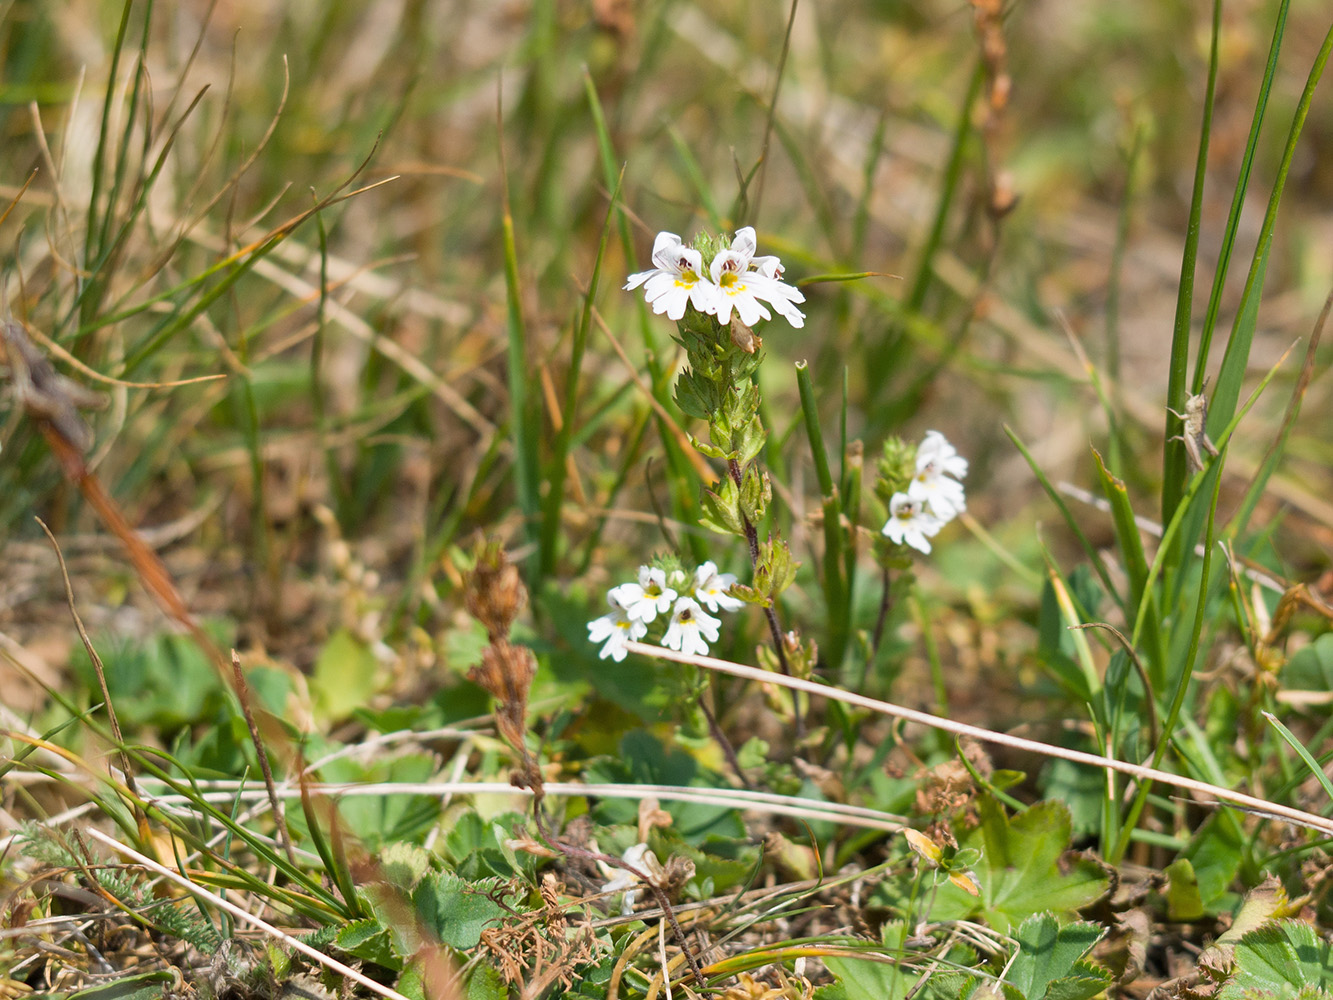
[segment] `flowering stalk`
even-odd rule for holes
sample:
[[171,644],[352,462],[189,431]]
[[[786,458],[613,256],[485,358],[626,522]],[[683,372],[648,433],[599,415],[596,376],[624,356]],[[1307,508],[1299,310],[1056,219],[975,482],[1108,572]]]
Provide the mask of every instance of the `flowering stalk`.
[[[966,508],[964,488],[960,480],[967,475],[968,463],[940,432],[931,430],[919,445],[912,446],[895,437],[886,441],[879,465],[879,478],[875,487],[876,494],[887,507],[888,517],[875,549],[884,575],[880,610],[872,641],[872,650],[878,650],[893,597],[911,588],[912,550],[927,555],[933,550],[930,539]],[[891,576],[894,568],[903,572],[895,582]]]
[[[775,256],[758,256],[754,229],[747,227],[738,230],[730,243],[704,235],[687,248],[674,233],[661,233],[654,244],[653,269],[630,276],[626,289],[642,288],[655,312],[677,321],[678,339],[687,352],[687,369],[678,377],[674,399],[685,414],[708,422],[708,441],[691,438],[700,452],[725,463],[725,475],[702,489],[703,523],[716,532],[744,537],[754,571],[751,584],[732,586],[730,594],[765,611],[777,666],[784,673],[806,673],[814,664],[814,649],[802,647],[794,635],[784,636],[776,611],[777,598],[794,580],[796,565],[785,542],[771,534],[761,542],[757,526],[765,516],[772,497],[771,482],[758,460],[768,437],[759,414],[760,394],[754,378],[762,359],[762,339],[749,327],[772,317],[769,306],[798,329],[805,321],[796,304],[805,300],[802,292],[782,281],[783,267]],[[799,701],[793,701],[794,723],[801,730]]]

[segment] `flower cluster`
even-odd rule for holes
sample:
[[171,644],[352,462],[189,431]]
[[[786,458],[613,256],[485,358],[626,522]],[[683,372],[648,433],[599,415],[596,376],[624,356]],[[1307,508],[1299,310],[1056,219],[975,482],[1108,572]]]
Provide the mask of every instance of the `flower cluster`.
[[894,543],[908,545],[924,553],[931,552],[930,538],[939,532],[941,528],[965,509],[964,487],[959,480],[967,476],[968,464],[941,433],[931,430],[916,450],[915,471],[905,492],[895,492],[889,502],[890,516],[882,531]]
[[776,256],[756,256],[757,243],[755,229],[744,227],[736,231],[729,248],[718,249],[706,267],[701,250],[684,245],[678,235],[667,232],[658,233],[652,255],[653,269],[631,275],[624,287],[628,291],[644,286],[646,300],[657,314],[665,313],[673,322],[681,320],[688,304],[701,313],[717,316],[720,323],[729,324],[733,308],[741,322],[749,326],[772,317],[762,302],[767,302],[794,327],[802,328],[805,316],[796,306],[805,296],[796,288],[783,282],[783,266]]
[[735,575],[719,573],[716,565],[710,561],[701,564],[691,576],[681,569],[646,565],[640,567],[637,580],[614,587],[607,593],[608,613],[588,623],[589,640],[603,644],[599,657],[623,661],[627,655],[626,643],[643,639],[658,615],[669,615],[668,627],[660,641],[662,645],[687,654],[707,655],[709,642],[718,641],[720,620],[707,612],[705,607],[714,612],[738,610],[744,602],[729,595],[728,590],[736,581]]

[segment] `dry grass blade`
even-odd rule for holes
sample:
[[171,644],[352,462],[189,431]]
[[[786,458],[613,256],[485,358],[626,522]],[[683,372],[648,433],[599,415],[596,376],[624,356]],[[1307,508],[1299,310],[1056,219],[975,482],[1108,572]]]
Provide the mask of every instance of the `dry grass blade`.
[[771,672],[715,658],[683,654],[669,649],[638,642],[628,642],[625,647],[631,652],[652,658],[688,664],[765,684],[773,684],[851,704],[879,713],[959,735],[1071,762],[1124,773],[1142,780],[1160,782],[1182,789],[1207,795],[1257,814],[1280,819],[1333,836],[1333,820],[1219,786],[1128,762],[1064,748],[957,722],[814,682]]

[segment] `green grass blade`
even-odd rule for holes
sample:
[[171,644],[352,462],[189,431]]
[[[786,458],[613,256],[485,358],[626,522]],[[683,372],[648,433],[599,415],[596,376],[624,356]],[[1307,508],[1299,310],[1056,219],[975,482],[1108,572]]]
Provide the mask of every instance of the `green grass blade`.
[[1030,452],[1009,426],[1004,425],[1004,432],[1027,462],[1048,497],[1058,510],[1069,529],[1083,550],[1089,563],[1097,574],[1106,592],[1124,610],[1127,606],[1124,597],[1113,584],[1098,552],[1080,526],[1062,496],[1055,488]]
[[1330,27],[1313,64],[1292,120],[1245,287],[1222,362],[1210,406],[1209,429],[1214,430],[1226,425],[1235,411],[1248,362],[1266,270],[1271,250],[1278,209],[1296,149],[1314,94],[1333,48],[1333,27]]
[[99,124],[99,133],[97,146],[93,161],[84,250],[85,266],[101,254],[98,238],[104,226],[94,223],[99,217],[98,208],[106,181],[105,177],[110,125],[113,119],[112,111],[120,63],[128,32],[130,14],[133,7],[133,0],[124,0],[115,40],[111,48],[111,60]]
[[[1171,744],[1198,657],[1201,636],[1208,603],[1217,506],[1220,494],[1221,476],[1214,477],[1198,591],[1191,628],[1190,644],[1184,663],[1177,675],[1167,680],[1174,685],[1173,698],[1151,759],[1151,767],[1157,769],[1161,764],[1167,749]],[[1113,864],[1119,863],[1128,847],[1131,833],[1136,827],[1152,786],[1152,782],[1144,780],[1140,783],[1134,799],[1121,825],[1119,838],[1107,859]],[[1153,697],[1155,693],[1150,691],[1148,697]]]
[[[1209,65],[1191,201],[1177,297],[1169,366],[1167,406],[1183,413],[1187,391],[1191,323],[1204,190],[1218,71],[1222,0],[1214,0],[1211,33]],[[1163,438],[1166,442],[1164,454],[1161,517],[1163,525],[1171,521],[1181,500],[1187,473],[1187,459],[1184,442],[1169,440],[1174,434],[1171,414],[1165,413]]]
[[1311,773],[1319,782],[1329,800],[1333,805],[1333,783],[1318,762],[1295,735],[1274,715],[1267,711],[1262,711],[1263,715],[1285,741],[1294,749]]
[[579,322],[574,331],[560,428],[556,435],[547,478],[549,483],[540,530],[540,577],[544,579],[554,571],[560,532],[566,470],[577,414],[580,374],[600,282],[602,267],[613,221],[617,217],[623,170],[610,198]]
[[1280,429],[1274,443],[1266,452],[1264,461],[1247,490],[1245,496],[1229,524],[1226,533],[1228,537],[1234,537],[1245,530],[1263,492],[1284,456],[1290,432],[1299,414],[1304,397],[1314,373],[1317,354],[1326,322],[1333,307],[1333,294],[1329,294],[1318,318],[1307,346],[1305,359]]
[[501,140],[500,144],[502,213],[501,223],[505,271],[507,314],[507,345],[510,430],[515,454],[513,465],[517,498],[524,522],[528,542],[536,542],[538,510],[536,443],[529,414],[528,389],[530,376],[526,356],[526,326],[523,314],[514,221],[510,202],[508,177]]
[[[1245,198],[1259,138],[1278,63],[1290,0],[1280,0],[1268,57],[1247,141],[1219,254],[1219,261],[1200,337],[1200,345],[1192,383],[1192,392],[1202,391],[1210,348]],[[1267,261],[1262,233],[1251,270],[1251,280],[1260,261]],[[1245,311],[1243,302],[1236,321],[1241,322],[1239,314]],[[1275,189],[1275,195],[1280,192],[1280,180]],[[1233,325],[1232,341],[1236,339],[1236,331]],[[1238,397],[1238,383],[1232,407]],[[1250,282],[1247,282],[1246,295],[1250,293]],[[1229,410],[1222,422],[1230,418]],[[1228,353],[1233,352],[1229,343]]]
[[842,514],[839,493],[833,481],[819,418],[814,390],[807,362],[801,361],[795,365],[805,427],[814,459],[817,477],[822,495],[824,548],[823,559],[823,587],[827,613],[828,641],[827,658],[836,673],[841,666],[846,648],[849,611],[843,579],[843,536],[841,524]]

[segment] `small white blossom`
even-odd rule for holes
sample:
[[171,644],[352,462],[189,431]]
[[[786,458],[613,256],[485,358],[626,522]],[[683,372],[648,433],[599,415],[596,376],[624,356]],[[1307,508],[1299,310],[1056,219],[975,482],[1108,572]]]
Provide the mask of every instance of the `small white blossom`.
[[716,313],[718,305],[718,288],[705,276],[701,254],[696,250],[684,246],[677,234],[662,232],[656,237],[652,258],[655,267],[651,270],[637,273],[630,276],[624,288],[629,291],[645,285],[645,298],[657,314],[666,313],[671,320],[681,320],[688,303],[702,313]]
[[727,589],[737,582],[736,575],[719,573],[714,562],[708,561],[698,567],[695,573],[693,595],[696,600],[713,611],[734,611],[743,607],[744,602],[727,594]]
[[612,592],[631,618],[647,624],[655,620],[658,613],[665,613],[677,596],[677,591],[667,586],[665,570],[644,565],[640,567],[637,582],[626,583],[614,588]]
[[928,538],[937,534],[945,522],[933,514],[924,501],[911,497],[908,493],[894,493],[890,501],[890,516],[882,531],[892,542],[909,545],[925,554],[932,550]]
[[949,475],[959,479],[966,478],[968,470],[968,460],[958,455],[957,451],[940,432],[932,430],[927,432],[925,439],[917,450],[916,465],[918,473],[927,472],[936,475]]
[[779,258],[772,256],[755,257],[756,237],[753,227],[744,227],[736,232],[730,248],[719,252],[711,263],[711,274],[718,291],[718,320],[725,325],[730,321],[731,308],[735,308],[743,323],[751,326],[760,319],[768,319],[772,316],[759,300],[768,301],[793,327],[802,328],[805,316],[794,304],[805,300],[802,292],[780,280],[783,270]]
[[720,620],[710,615],[691,597],[681,597],[675,603],[672,620],[662,641],[662,645],[689,655],[693,654],[706,655],[708,651],[707,642],[717,642],[719,634]]
[[[607,893],[623,892],[622,914],[632,913],[637,890],[634,888],[640,881],[636,875],[625,869],[611,867],[602,862],[598,862],[604,873],[612,876],[602,887],[602,892]],[[641,871],[651,879],[663,872],[662,866],[647,844],[640,842],[629,847],[622,855],[623,861]]]
[[915,473],[907,491],[910,496],[927,504],[931,513],[946,523],[966,509],[964,487],[953,477],[962,478],[967,475],[968,463],[938,431],[929,431],[917,451]]
[[646,634],[647,626],[644,622],[631,618],[617,596],[617,588],[608,593],[607,600],[612,610],[607,614],[588,623],[589,640],[595,643],[606,642],[599,654],[599,658],[604,659],[609,657],[618,662],[623,661],[627,655],[626,642],[636,641]]

